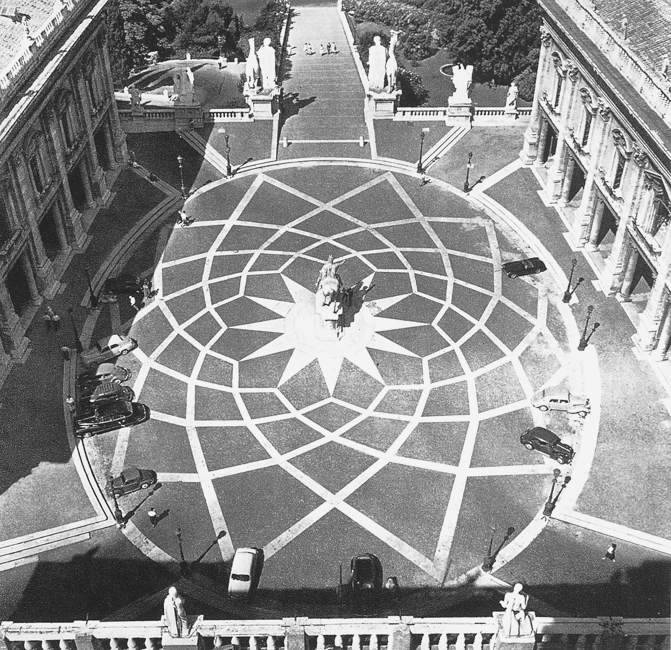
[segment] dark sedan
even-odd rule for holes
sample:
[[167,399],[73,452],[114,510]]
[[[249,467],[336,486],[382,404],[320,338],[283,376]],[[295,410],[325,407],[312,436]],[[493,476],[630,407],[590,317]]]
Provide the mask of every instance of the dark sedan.
[[114,294],[133,294],[142,293],[142,282],[135,276],[128,274],[122,274],[118,276],[109,278],[105,281],[103,288],[103,293]]
[[107,485],[107,491],[109,495],[113,494],[117,497],[125,495],[142,489],[146,489],[157,483],[157,475],[154,470],[140,469],[133,467],[123,469],[119,476],[111,478]]
[[534,427],[527,430],[520,438],[520,442],[529,450],[536,450],[547,455],[561,464],[571,463],[574,456],[574,451],[572,447],[562,442],[560,438],[556,434],[549,430],[542,427]]
[[527,258],[504,263],[502,268],[509,278],[516,278],[520,276],[536,274],[543,272],[547,268],[543,261],[536,257],[531,258]]
[[368,553],[356,556],[351,561],[351,573],[350,584],[353,594],[359,594],[363,592],[370,593],[375,593],[380,591],[382,587],[383,577],[382,565],[378,557],[373,554]]
[[150,416],[150,409],[145,404],[122,401],[118,401],[92,409],[76,418],[74,428],[76,437],[88,437],[122,428],[132,426],[147,421]]

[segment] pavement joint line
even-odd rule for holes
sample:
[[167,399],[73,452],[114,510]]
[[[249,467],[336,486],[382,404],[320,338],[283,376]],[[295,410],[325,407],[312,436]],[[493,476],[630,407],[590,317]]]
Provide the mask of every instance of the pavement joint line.
[[[319,486],[320,488],[319,492],[324,492],[328,503],[334,503],[339,504],[339,510],[343,503],[342,499],[347,498],[348,497],[343,496],[343,492],[348,490],[347,489],[351,489],[351,484],[344,488],[334,495],[329,493]],[[277,228],[277,232],[273,236],[273,238],[277,238],[284,232],[286,232],[293,228],[291,227],[307,218],[304,214],[304,216],[297,219],[293,222],[282,227]],[[493,309],[493,304],[492,306],[491,301],[487,309],[480,319],[475,322],[478,324],[484,323]],[[418,218],[423,218],[423,215],[415,207],[416,213],[413,210],[414,205],[412,202],[408,207],[413,213]],[[413,419],[411,418],[408,426],[407,424],[405,429],[406,433],[405,436],[407,437],[412,430]],[[534,473],[547,473],[551,470],[548,468],[544,468],[544,471],[534,468]],[[330,203],[336,204],[345,200],[342,196],[340,197],[336,197],[338,198]],[[309,250],[320,245],[320,242],[316,242],[316,243],[312,245],[305,248],[304,250]],[[244,408],[241,412],[245,421],[249,420],[249,414],[244,412]],[[364,190],[360,188],[355,188],[351,195],[355,195]],[[475,371],[474,373],[470,373],[470,382],[472,383],[474,382],[474,378],[476,375]],[[332,439],[337,438],[338,432],[329,432]],[[296,469],[289,465],[291,469],[290,473],[296,477]],[[347,213],[341,213],[348,217],[352,221],[356,223],[357,221],[352,218],[351,215],[347,215]],[[433,575],[435,572],[435,566],[432,562],[433,569],[429,573],[429,575]],[[369,454],[374,455],[379,452],[369,449]],[[397,440],[398,445],[402,444],[403,440],[399,437]],[[314,210],[320,210],[324,203],[320,202],[321,204]],[[322,237],[322,241],[328,241],[331,239],[328,237]],[[289,188],[292,194],[295,194],[295,188]],[[379,165],[364,165],[370,168],[370,166],[375,167],[379,167]],[[352,423],[348,423],[344,427],[346,430]],[[301,478],[308,478],[310,483],[311,479],[310,478],[302,476],[297,480],[301,480]],[[524,407],[528,407],[528,403],[525,402],[523,405]],[[367,480],[367,478],[365,479],[360,476],[358,480]],[[472,391],[469,391],[469,399],[470,401]],[[180,327],[183,328],[188,324],[184,323]],[[287,470],[286,463],[281,463]],[[408,252],[412,252],[414,249],[408,249]],[[194,287],[188,287],[187,291],[192,289]],[[399,417],[398,419],[405,421],[405,419]],[[393,181],[396,182],[396,179],[392,176]],[[311,425],[314,429],[314,423],[311,423]],[[494,296],[495,292],[492,292],[491,295]],[[482,288],[478,288],[478,290],[482,291]],[[222,304],[226,302],[228,301],[222,301]],[[415,417],[418,415],[416,411]],[[307,487],[312,488],[308,484]],[[297,473],[302,474],[301,471]],[[481,418],[478,418],[478,422]],[[393,460],[388,462],[394,462]],[[418,566],[422,566],[419,563]],[[398,223],[396,222],[390,222],[393,223]],[[380,224],[375,224],[378,226]],[[397,246],[393,248],[398,248]],[[381,399],[381,396],[378,398]],[[212,475],[212,472],[209,473]],[[313,203],[315,202],[313,199]],[[156,364],[157,366],[160,364]],[[154,356],[154,354],[151,355]],[[424,420],[424,418],[421,419]],[[266,180],[268,179],[263,179]],[[365,416],[365,411],[364,414]],[[195,424],[195,419],[194,422]],[[520,470],[515,470],[518,471]],[[427,221],[428,224],[428,220]]]
[[66,538],[52,541],[46,540],[42,543],[28,546],[23,549],[7,553],[0,554],[0,572],[13,567],[9,566],[5,567],[6,564],[12,564],[18,561],[37,556],[42,553],[83,541],[88,541],[91,536],[89,531],[72,535]]
[[558,505],[552,518],[596,532],[606,536],[629,542],[648,549],[667,555],[671,555],[671,540],[657,536],[616,523],[578,512],[572,509],[563,502]]
[[479,192],[483,192],[518,170],[523,166],[522,162],[519,158],[501,168],[476,186],[475,190]]
[[26,557],[11,561],[6,562],[0,561],[0,571],[4,571],[13,569],[35,563],[39,561],[39,555],[32,555]]

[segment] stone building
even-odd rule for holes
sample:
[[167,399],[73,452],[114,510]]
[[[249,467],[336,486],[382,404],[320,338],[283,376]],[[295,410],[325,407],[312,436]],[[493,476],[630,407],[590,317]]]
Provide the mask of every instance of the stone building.
[[98,210],[110,197],[109,188],[126,156],[124,134],[120,128],[113,90],[104,24],[105,0],[10,0],[0,7],[0,377],[6,373],[13,360],[21,358],[27,349],[26,329],[40,303],[58,290],[59,280],[72,255],[87,245],[87,232]]
[[556,206],[567,227],[569,241],[575,248],[584,249],[604,293],[618,295],[637,330],[636,343],[659,359],[666,359],[671,341],[671,124],[671,12],[667,0],[647,0],[625,4],[615,0],[538,0],[544,12],[539,63],[532,113],[521,156],[524,163],[533,167],[543,185],[542,196],[547,203]]

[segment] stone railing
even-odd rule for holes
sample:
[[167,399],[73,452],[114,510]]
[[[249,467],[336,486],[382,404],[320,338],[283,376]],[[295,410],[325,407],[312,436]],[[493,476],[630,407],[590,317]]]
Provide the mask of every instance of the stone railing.
[[17,53],[13,59],[0,73],[0,106],[4,99],[10,95],[12,88],[20,84],[35,67],[39,61],[41,52],[44,48],[58,39],[68,27],[69,22],[68,17],[85,5],[92,5],[91,0],[64,0],[59,3],[54,3],[54,11],[46,22],[39,26],[39,32],[30,32],[30,38],[25,38],[22,45],[17,44]]
[[214,109],[204,112],[203,122],[208,124],[212,123],[236,121],[248,121],[252,120],[252,115],[248,106],[243,108]]
[[[398,107],[394,120],[406,121],[439,120],[447,119],[450,115],[448,107]],[[477,124],[478,118],[493,118],[502,122],[514,121],[515,115],[510,113],[506,113],[505,107],[484,107],[474,106],[473,111],[474,123]],[[528,118],[531,113],[531,107],[522,107],[518,109],[518,118]]]
[[236,620],[206,621],[202,616],[190,617],[188,635],[176,639],[168,635],[166,627],[157,621],[128,621],[120,622],[76,621],[72,623],[18,623],[4,622],[0,624],[0,650],[156,650],[169,647],[207,650],[232,646],[235,650],[324,650],[328,648],[348,650],[491,650],[508,647],[523,648],[579,648],[586,650],[608,647],[617,648],[668,648],[671,619],[571,618],[533,618],[535,634],[510,644],[498,635],[497,615],[490,618],[415,618],[410,616],[381,618],[333,619],[289,618],[273,620]]
[[586,0],[556,0],[557,4],[566,12],[577,25],[608,58],[612,64],[631,84],[642,97],[665,121],[671,127],[671,82],[663,77],[660,71],[654,70],[639,57],[621,37],[602,20],[594,9],[594,3]]

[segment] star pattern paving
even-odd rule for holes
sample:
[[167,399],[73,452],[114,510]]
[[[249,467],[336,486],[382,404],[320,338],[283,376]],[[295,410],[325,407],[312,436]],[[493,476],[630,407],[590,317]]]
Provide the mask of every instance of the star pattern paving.
[[[116,467],[150,453],[156,460],[162,484],[199,484],[213,530],[229,530],[218,546],[226,560],[238,545],[264,546],[268,568],[290,561],[285,551],[336,518],[355,525],[356,535],[392,550],[414,584],[440,584],[457,558],[464,564],[482,556],[483,547],[474,549],[479,522],[492,516],[484,506],[483,480],[491,478],[488,490],[532,495],[515,506],[518,525],[531,519],[552,464],[522,449],[517,439],[522,427],[534,423],[528,399],[540,384],[554,382],[566,373],[564,352],[546,324],[549,317],[558,318],[547,292],[536,280],[503,281],[500,265],[515,250],[488,217],[455,200],[448,204],[415,197],[407,180],[390,172],[368,173],[339,186],[336,170],[333,184],[322,187],[283,180],[282,174],[267,173],[236,180],[239,199],[233,206],[225,201],[227,183],[211,188],[192,201],[200,212],[194,226],[173,231],[154,279],[160,298],[138,314],[130,333],[140,341],[135,387],[140,400],[152,406],[152,421],[118,435],[114,463]],[[336,258],[345,287],[354,287],[357,299],[347,313],[341,341],[318,341],[313,332],[315,279],[329,254]],[[243,513],[250,490],[254,492],[254,513]]]

